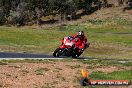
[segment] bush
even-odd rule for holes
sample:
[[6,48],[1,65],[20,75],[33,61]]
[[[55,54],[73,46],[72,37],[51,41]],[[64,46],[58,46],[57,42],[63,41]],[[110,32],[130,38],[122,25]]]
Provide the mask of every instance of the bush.
[[29,11],[28,10],[28,4],[24,2],[21,2],[17,5],[16,5],[14,9],[10,10],[9,17],[9,22],[10,24],[19,25],[17,26],[23,25],[27,22],[28,22],[29,17],[28,16]]
[[9,21],[9,23],[15,25],[20,26],[25,24],[29,21],[28,14],[24,12],[22,13],[21,13],[14,11],[15,12],[10,12]]
[[0,24],[6,23],[5,22],[6,20],[4,11],[1,9],[0,10]]

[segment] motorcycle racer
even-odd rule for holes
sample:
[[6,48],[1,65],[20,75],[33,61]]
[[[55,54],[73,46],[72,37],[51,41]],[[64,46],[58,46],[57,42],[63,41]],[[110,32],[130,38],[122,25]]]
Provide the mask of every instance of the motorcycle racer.
[[76,34],[74,34],[75,46],[78,57],[79,56],[83,53],[84,49],[88,48],[90,44],[91,43],[87,43],[87,39],[86,36],[85,36],[83,31],[80,31]]
[[85,48],[89,47],[90,43],[87,43],[87,38],[85,36],[83,31],[79,31],[76,35],[75,33],[74,36],[67,36],[65,37],[61,40],[62,44],[58,47],[60,48],[58,48],[54,51],[53,56],[56,56],[54,57],[64,55],[69,56],[70,54],[73,58],[77,58],[78,57],[83,53],[84,49],[87,49]]
[[[75,45],[71,47],[74,48],[75,52],[77,56],[77,57],[81,55],[83,53],[84,49],[88,48],[90,44],[91,43],[87,43],[87,38],[85,36],[83,31],[79,31],[76,35],[75,33],[74,36],[69,36],[65,37],[62,39],[62,43],[60,47],[62,48],[66,48],[65,47],[64,45],[69,43],[68,42],[72,41],[74,44]],[[71,44],[71,43],[70,42],[70,44]]]
[[76,47],[83,50],[87,48],[88,46],[89,48],[90,43],[87,43],[87,40],[86,36],[85,36],[83,31],[80,31],[76,34],[74,34],[75,44]]

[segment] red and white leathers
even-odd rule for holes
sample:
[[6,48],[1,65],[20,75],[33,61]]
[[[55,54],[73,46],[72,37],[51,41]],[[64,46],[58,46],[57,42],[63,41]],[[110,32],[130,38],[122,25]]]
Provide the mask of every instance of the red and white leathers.
[[82,36],[81,37],[76,34],[74,35],[75,43],[75,47],[77,47],[79,49],[85,49],[86,43],[87,43],[87,39],[84,35]]

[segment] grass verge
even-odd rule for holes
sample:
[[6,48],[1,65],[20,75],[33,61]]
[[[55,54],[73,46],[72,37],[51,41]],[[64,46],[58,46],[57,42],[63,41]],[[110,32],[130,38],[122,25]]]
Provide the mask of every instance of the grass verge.
[[132,58],[132,21],[130,21],[122,19],[111,19],[107,20],[90,20],[84,23],[77,24],[64,26],[60,26],[43,29],[32,29],[31,27],[27,28],[23,27],[24,28],[9,27],[1,26],[0,29],[0,51],[3,52],[11,52],[38,53],[44,53],[51,54],[61,43],[61,39],[66,36],[72,35],[78,31],[78,30],[82,30],[84,31],[86,36],[90,42],[91,44],[90,48],[85,51],[83,55],[88,56],[100,57],[109,58],[125,58],[129,59]]
[[115,71],[111,73],[95,72],[94,72],[89,76],[93,79],[106,79],[119,80],[131,80],[132,82],[132,76],[131,78],[132,72],[132,70],[126,70],[124,71]]

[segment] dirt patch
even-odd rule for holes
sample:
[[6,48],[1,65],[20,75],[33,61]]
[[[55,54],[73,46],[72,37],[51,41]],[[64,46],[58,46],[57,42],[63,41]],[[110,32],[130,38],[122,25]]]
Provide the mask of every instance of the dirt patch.
[[87,66],[91,66],[89,64],[85,64],[75,61],[73,62],[53,62],[47,63],[49,62],[41,63],[7,63],[7,65],[0,65],[0,87],[5,88],[40,88],[50,88],[48,87],[55,88],[72,88],[81,87],[79,83],[79,82],[81,78],[81,72],[82,68],[89,70],[90,74],[93,71],[111,72],[118,70],[125,70],[129,68],[127,68],[111,67],[96,67],[93,69],[87,69]]
[[[56,63],[11,63],[7,65],[1,65],[0,68],[0,83],[1,83],[3,87],[8,88],[28,88],[30,85],[30,88],[39,87],[39,88],[48,87],[62,88],[63,87],[73,88],[73,86],[78,85],[79,85],[79,80],[77,80],[81,75],[81,69],[86,67],[80,63],[68,62],[70,63],[58,62]],[[75,85],[73,85],[73,80],[76,80],[75,83]],[[82,68],[80,68],[81,65]]]

